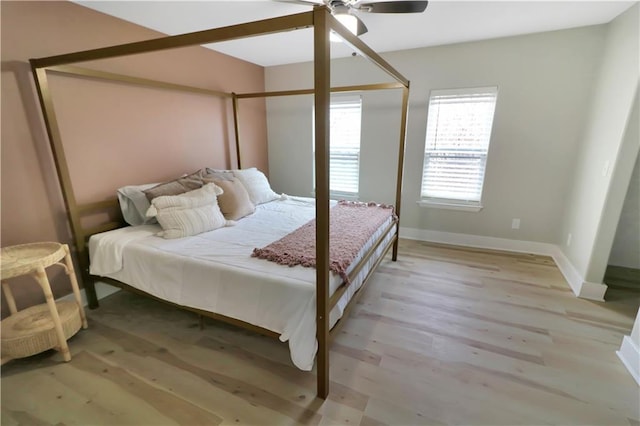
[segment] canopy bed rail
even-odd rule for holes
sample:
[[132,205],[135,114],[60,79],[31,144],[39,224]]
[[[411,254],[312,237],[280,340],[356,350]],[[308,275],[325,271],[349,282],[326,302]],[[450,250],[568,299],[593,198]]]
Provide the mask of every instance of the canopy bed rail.
[[[400,83],[380,83],[378,84],[372,84],[335,87],[330,88],[330,92],[335,93],[365,91],[374,90],[397,89],[404,88],[404,86]],[[238,99],[286,96],[314,94],[314,89],[300,89],[298,90],[291,90],[266,92],[235,94]]]
[[[82,267],[84,282],[91,308],[98,305],[91,277],[88,273],[87,239],[94,233],[123,225],[117,220],[89,228],[82,226],[82,217],[117,206],[115,199],[86,204],[77,204],[47,77],[47,71],[74,75],[85,78],[95,78],[119,81],[128,84],[138,84],[230,98],[233,110],[237,160],[240,168],[240,140],[238,136],[238,100],[245,98],[299,94],[314,94],[315,135],[316,231],[316,283],[317,395],[325,399],[329,392],[329,344],[341,324],[377,265],[393,245],[393,260],[397,259],[399,220],[384,233],[394,235],[386,242],[379,238],[375,246],[382,249],[382,253],[366,276],[365,281],[345,309],[345,314],[330,332],[329,311],[337,301],[336,297],[330,298],[329,285],[329,111],[331,91],[377,90],[395,88],[402,89],[401,129],[399,137],[395,208],[398,219],[400,213],[409,90],[409,81],[385,60],[339,23],[325,6],[318,6],[309,12],[185,34],[30,60],[37,91],[76,247]],[[237,94],[227,93],[99,71],[76,68],[70,64],[239,39],[305,28],[313,27],[314,75],[314,88],[297,91]],[[398,83],[384,83],[376,85],[349,86],[331,89],[330,84],[330,48],[329,35],[332,30],[357,52],[391,76]],[[181,306],[192,311],[269,335],[274,332],[210,312]],[[125,284],[112,280],[111,284],[126,288]],[[344,293],[346,287],[339,290]]]
[[[31,63],[42,110],[45,118],[45,123],[56,166],[56,171],[61,185],[66,208],[71,227],[81,273],[81,277],[86,294],[89,307],[93,309],[98,307],[97,296],[94,282],[89,273],[89,254],[87,248],[87,240],[92,235],[128,225],[121,218],[86,229],[83,224],[83,217],[119,208],[118,199],[113,199],[83,204],[77,203],[57,121],[53,101],[48,82],[48,72],[75,77],[114,82],[153,88],[199,94],[221,98],[232,98],[232,94],[220,91],[132,76],[67,65],[55,65],[38,68],[34,65],[40,60],[32,59]],[[239,154],[238,142],[236,138],[236,147]]]
[[[344,93],[396,89],[402,89],[401,120],[401,125],[398,149],[398,154],[396,184],[395,209],[399,221],[400,215],[403,180],[403,172],[407,121],[408,113],[409,87],[399,82],[391,83],[383,83],[360,85],[333,87],[329,89],[330,93]],[[237,125],[239,114],[239,100],[244,99],[274,97],[294,96],[314,94],[316,89],[299,89],[295,90],[286,90],[280,91],[233,94],[233,101],[237,148],[238,156],[238,163],[240,166],[240,136]],[[399,238],[399,225],[396,230],[396,238],[392,252],[392,260],[397,261]]]
[[220,91],[179,84],[144,78],[136,77],[120,74],[107,72],[91,69],[66,65],[54,66],[45,67],[46,70],[54,73],[103,80],[115,81],[139,86],[143,86],[171,90],[175,90],[183,92],[210,95],[225,98],[231,98],[232,94]]

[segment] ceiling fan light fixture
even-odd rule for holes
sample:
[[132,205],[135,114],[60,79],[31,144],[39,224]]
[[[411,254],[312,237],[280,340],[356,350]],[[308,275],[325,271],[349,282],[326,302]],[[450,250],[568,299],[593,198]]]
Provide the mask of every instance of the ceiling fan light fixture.
[[[358,28],[358,21],[356,17],[350,14],[346,13],[337,13],[332,15],[353,34],[357,36]],[[342,38],[336,34],[332,31],[330,34],[330,40],[333,42],[343,42]]]

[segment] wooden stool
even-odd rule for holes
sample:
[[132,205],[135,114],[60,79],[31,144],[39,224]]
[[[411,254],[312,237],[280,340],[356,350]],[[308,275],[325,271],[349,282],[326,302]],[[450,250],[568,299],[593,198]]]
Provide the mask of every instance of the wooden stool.
[[[72,360],[66,339],[74,335],[82,326],[85,330],[88,326],[68,245],[50,242],[18,245],[2,248],[0,256],[1,267],[2,287],[11,315],[1,322],[2,332],[1,340],[2,360],[3,364],[11,359],[29,356],[53,348],[61,352],[65,361]],[[9,283],[3,280],[23,275],[33,275],[45,294],[46,303],[28,308],[18,312]],[[53,264],[64,268],[71,281],[75,302],[55,302],[45,269]],[[64,258],[64,263],[60,262]]]

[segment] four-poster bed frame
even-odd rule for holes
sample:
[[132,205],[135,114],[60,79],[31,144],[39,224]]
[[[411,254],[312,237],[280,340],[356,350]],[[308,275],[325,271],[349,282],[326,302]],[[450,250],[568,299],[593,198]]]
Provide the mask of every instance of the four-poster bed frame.
[[[119,207],[117,199],[81,204],[77,203],[57,121],[47,76],[47,71],[69,75],[204,94],[231,99],[232,103],[238,168],[242,167],[238,120],[240,99],[311,94],[315,96],[315,147],[316,223],[316,329],[318,345],[317,358],[317,395],[325,399],[329,391],[329,344],[342,324],[342,319],[330,331],[329,313],[347,287],[345,283],[330,297],[329,290],[329,119],[330,93],[402,88],[402,101],[395,203],[396,213],[400,217],[404,155],[409,91],[409,81],[369,47],[339,23],[325,6],[320,6],[309,12],[180,35],[30,60],[47,131],[51,145],[78,256],[90,309],[98,306],[94,280],[98,280],[135,291],[136,289],[112,279],[90,276],[87,242],[91,235],[125,226],[118,220],[87,228],[82,223],[82,217]],[[231,40],[304,28],[314,27],[314,89],[272,92],[235,94],[75,67],[68,64]],[[397,82],[330,88],[330,30],[338,33],[350,46],[394,78]],[[374,270],[392,245],[392,260],[397,260],[399,223],[397,221],[393,237],[344,312],[342,318],[346,317]],[[179,306],[191,311],[271,336],[278,337],[277,333],[239,320],[189,307]],[[356,273],[370,257],[366,255],[361,264],[356,266]],[[370,253],[382,243],[382,236]],[[390,226],[386,233],[392,232]]]

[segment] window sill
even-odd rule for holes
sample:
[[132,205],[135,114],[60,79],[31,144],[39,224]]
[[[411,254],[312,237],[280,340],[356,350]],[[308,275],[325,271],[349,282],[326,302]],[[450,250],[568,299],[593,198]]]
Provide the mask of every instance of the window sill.
[[427,208],[432,208],[452,210],[471,212],[478,212],[483,209],[483,205],[474,205],[461,203],[438,201],[432,201],[420,200],[416,202],[420,207]]

